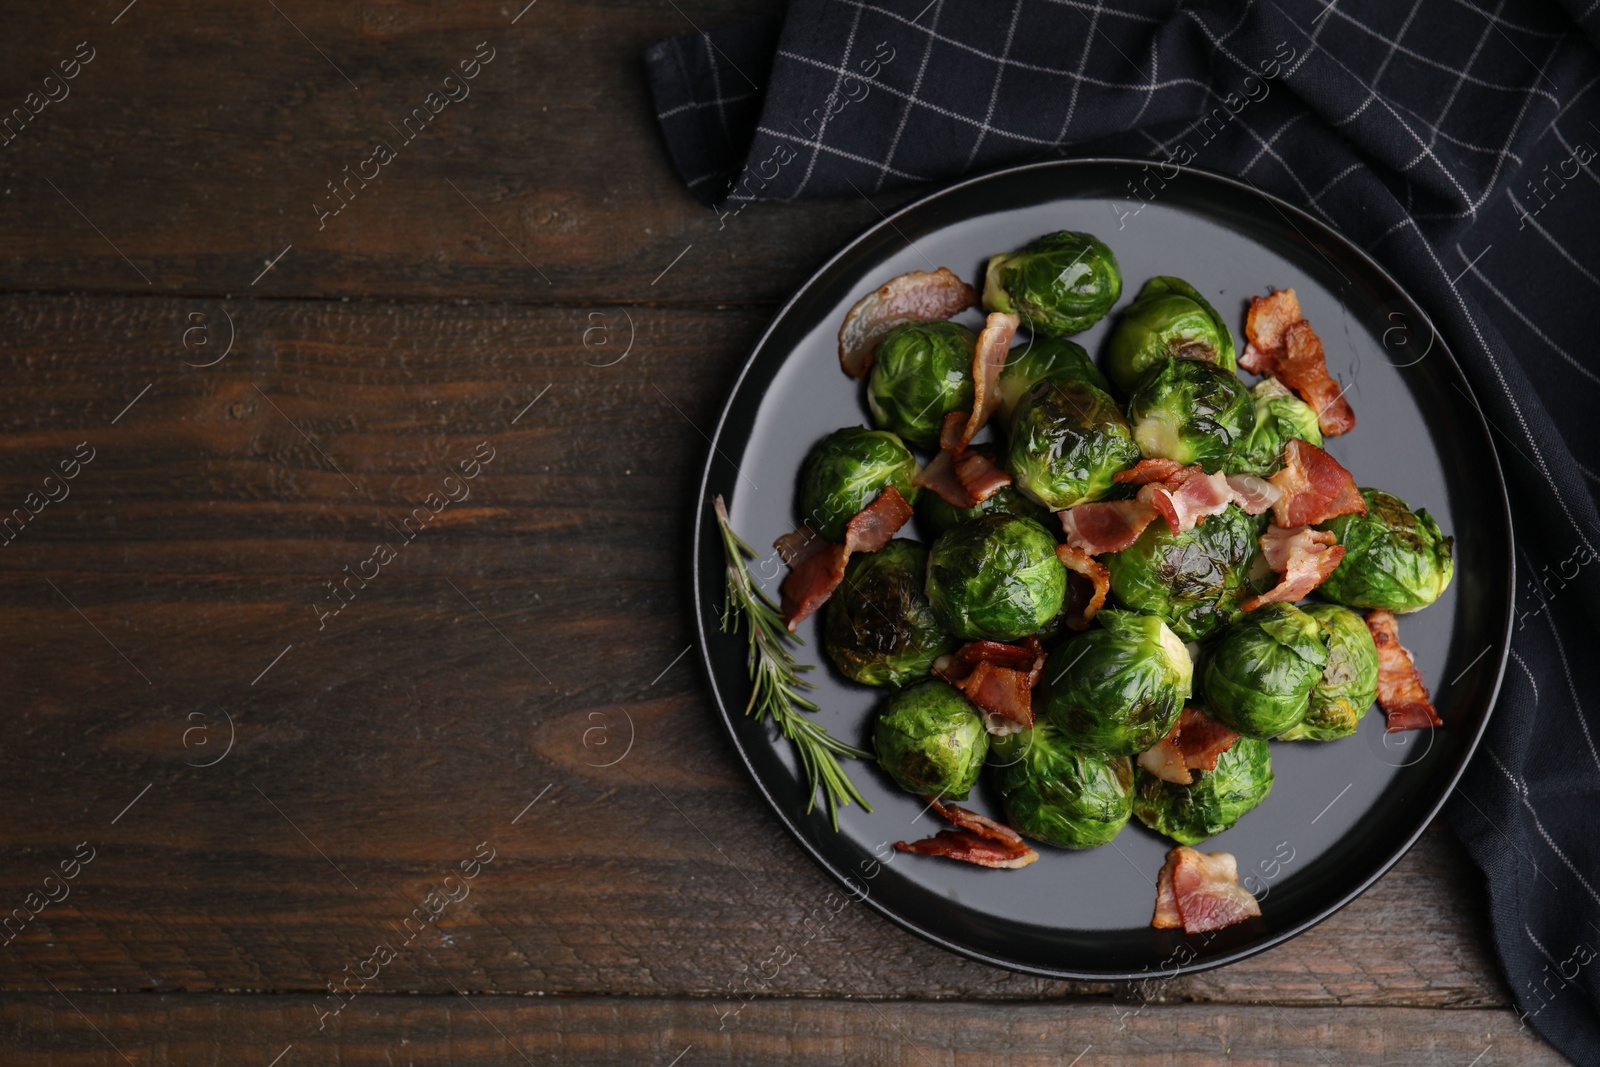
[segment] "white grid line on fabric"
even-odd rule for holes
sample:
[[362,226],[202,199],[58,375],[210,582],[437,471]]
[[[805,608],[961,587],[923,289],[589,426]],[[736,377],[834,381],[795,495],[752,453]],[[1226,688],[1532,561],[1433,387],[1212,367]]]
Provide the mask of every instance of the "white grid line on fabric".
[[[1012,59],[1007,65],[1017,69],[1074,80],[1078,78],[1074,72],[1030,64]],[[1116,82],[1084,74],[1081,79],[1084,83],[1095,87],[1130,92],[1143,88],[1141,83]],[[838,72],[839,68],[815,58],[786,50],[780,50],[775,54],[786,59],[803,62],[821,69]],[[1209,89],[1209,84],[1194,78],[1181,77],[1160,84],[1155,88],[1162,89],[1186,85]],[[917,26],[938,42],[959,46],[959,42],[930,31],[925,27]],[[979,57],[991,62],[999,62],[996,58],[978,53]],[[862,7],[851,1],[851,6]]]
[[1536,680],[1531,670],[1514,648],[1508,650],[1511,656],[1522,669],[1528,680],[1533,692],[1536,708],[1539,706],[1540,696]]
[[[1429,143],[1430,148],[1437,144],[1438,130],[1444,123],[1457,98],[1469,72],[1476,63],[1494,27],[1492,23],[1486,22],[1483,30],[1466,64],[1462,69],[1448,96],[1437,120],[1433,125],[1433,135]],[[1503,9],[1505,0],[1499,0],[1499,9]],[[1372,88],[1376,89],[1375,81]]]
[[[759,125],[757,132],[784,139],[815,150],[825,152],[875,168],[882,165],[880,161],[828,145],[816,140],[810,139],[764,125]],[[926,182],[932,179],[924,175],[907,172],[891,167],[890,173],[909,182]]]
[[1399,44],[1404,38],[1422,5],[1423,0],[1414,0],[1413,4],[1395,37],[1394,42],[1386,51],[1385,56],[1374,75],[1371,82],[1372,88],[1376,91],[1383,76],[1386,72],[1396,53]]
[[1576,17],[1575,21],[1581,23],[1594,13],[1597,7],[1600,7],[1600,0],[1593,0],[1588,8],[1581,14]]
[[[1565,136],[1559,128],[1552,128],[1552,132],[1566,153],[1570,157],[1575,155],[1575,147],[1567,141]],[[1586,166],[1581,166],[1580,170],[1593,182],[1600,186],[1600,179]]]
[[664,121],[681,113],[691,110],[698,110],[714,106],[721,108],[727,104],[738,102],[755,97],[758,92],[750,92],[731,97],[718,97],[708,100],[693,100],[656,113],[657,121]]
[[[1081,79],[1086,70],[1088,60],[1092,50],[1101,4],[1096,2],[1094,15],[1087,15],[1080,11],[1079,14],[1089,20],[1089,31],[1084,37],[1076,73],[1073,80],[1065,116],[1056,136],[1056,143],[1064,143],[1074,115],[1082,83]],[[1017,10],[1021,7],[1020,1]]]
[[719,102],[717,106],[717,113],[724,136],[731,145],[732,136],[726,111],[720,102],[723,96],[723,90],[721,84],[720,71],[716,53],[713,49],[713,43],[708,33],[702,33],[701,37],[705,45],[706,56],[710,72],[715,100]]
[[1342,182],[1346,177],[1363,169],[1364,163],[1357,162],[1352,164],[1328,181],[1315,195],[1313,199],[1318,201],[1329,193],[1334,187]]
[[[1570,669],[1564,646],[1551,615],[1545,612],[1546,622],[1551,631],[1551,636],[1557,650],[1574,708],[1596,768],[1600,770],[1600,751],[1597,751]],[[1526,559],[1526,549],[1523,555]]]
[[989,124],[993,117],[1005,73],[1006,59],[1009,55],[1020,18],[1024,0],[1015,0],[1012,16],[1005,40],[1002,54],[998,60],[986,113],[971,149],[964,169],[970,168],[975,160],[985,137],[992,129]]
[[[908,96],[908,101],[901,107],[895,131],[880,168],[874,192],[881,191],[891,165],[913,110],[910,101],[918,99],[917,95],[922,85],[929,62],[934,49],[935,38],[929,35],[924,42],[924,52]],[[929,27],[936,29],[944,6],[944,0],[932,0],[933,14]]]
[[[1467,271],[1482,284],[1493,295],[1535,336],[1584,377],[1600,386],[1600,376],[1586,367],[1551,338],[1487,278],[1475,263],[1468,266]],[[1457,253],[1466,258],[1458,246]]]
[[1583,886],[1596,902],[1600,904],[1600,897],[1579,870],[1556,844],[1553,838],[1543,825],[1525,790],[1492,750],[1488,749],[1491,758],[1496,765],[1518,788],[1518,794],[1522,804],[1528,809],[1537,830],[1548,846]]
[[1558,31],[1539,30],[1513,22],[1496,14],[1492,15],[1468,0],[1453,0],[1451,1],[1470,10],[1484,17],[1498,26],[1502,26],[1533,37],[1550,38],[1561,38],[1569,36],[1566,30]]
[[[1159,25],[1163,20],[1158,17],[1143,15],[1133,12],[1114,9],[1104,9],[1106,14],[1150,25]],[[1080,0],[1047,0],[1050,4],[1077,9],[1081,12],[1091,8],[1091,5]],[[1093,7],[1098,10],[1102,5],[1097,2]],[[1600,0],[1595,1],[1600,4]]]
[[[1285,132],[1309,113],[1305,111],[1299,111],[1284,122],[1270,138],[1262,142],[1260,149],[1241,168],[1240,173],[1247,174],[1251,172],[1260,160],[1262,156],[1268,153],[1271,145],[1277,141]],[[1288,170],[1288,165],[1274,152],[1273,157]]]
[[[1596,75],[1574,92],[1572,99],[1562,106],[1540,134],[1539,137],[1553,129],[1556,123],[1591,89],[1597,84],[1600,84],[1600,75]],[[1600,4],[1600,0],[1595,0],[1596,4]]]
[[[817,145],[813,149],[805,171],[796,187],[786,200],[792,201],[799,197],[807,186],[821,152],[822,143],[825,138],[829,122],[834,114],[824,103],[825,114],[815,135]],[[843,80],[847,75],[848,64],[863,11],[859,7],[854,14],[849,31],[844,42],[832,90],[826,99],[832,100],[839,91]]]

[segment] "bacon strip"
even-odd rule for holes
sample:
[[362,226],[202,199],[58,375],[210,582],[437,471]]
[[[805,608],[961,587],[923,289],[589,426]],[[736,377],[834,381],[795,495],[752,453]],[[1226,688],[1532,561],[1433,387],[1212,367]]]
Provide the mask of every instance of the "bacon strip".
[[1164,458],[1147,458],[1141,460],[1134,467],[1113,474],[1113,480],[1118,483],[1140,485],[1164,482],[1186,468],[1175,460]]
[[847,314],[839,332],[839,358],[842,369],[851,377],[861,378],[870,370],[878,343],[894,327],[907,322],[944,320],[964,310],[980,306],[977,292],[948,269],[942,267],[933,272],[914,271],[898,276],[856,302]]
[[1307,595],[1327,578],[1343,558],[1345,551],[1331,532],[1315,530],[1308,526],[1289,528],[1271,526],[1259,540],[1269,567],[1281,575],[1279,583],[1266,593],[1249,597],[1241,603],[1241,610],[1248,612],[1267,604],[1280,602],[1293,603]]
[[1013,869],[1024,867],[1038,859],[1039,855],[1011,828],[986,817],[953,804],[941,804],[937,798],[926,798],[930,807],[953,824],[954,828],[941,831],[933,837],[909,843],[899,840],[894,846],[897,850],[928,855],[942,856],[986,867]]
[[990,641],[969,642],[952,654],[941,656],[934,662],[933,673],[961,690],[970,701],[986,713],[985,720],[990,732],[996,734],[1013,733],[1032,726],[1031,690],[1043,672],[1045,654],[1036,637],[1031,636],[1017,646]]
[[964,489],[978,502],[986,500],[1013,481],[1012,477],[998,466],[986,454],[968,448],[955,456],[953,461],[956,478]]
[[1294,438],[1287,443],[1284,453],[1285,466],[1267,480],[1283,494],[1272,506],[1275,524],[1287,528],[1322,523],[1335,516],[1348,513],[1366,515],[1367,506],[1350,472],[1324,450],[1301,439]]
[[1110,576],[1107,568],[1088,554],[1070,545],[1057,545],[1055,550],[1059,560],[1073,574],[1088,580],[1091,586],[1091,592],[1086,602],[1080,608],[1075,598],[1069,605],[1065,621],[1069,628],[1078,631],[1086,630],[1094,617],[1104,605],[1109,589]]
[[931,491],[955,508],[964,509],[976,506],[978,501],[961,481],[953,453],[942,450],[913,478],[913,484]]
[[1057,513],[1067,537],[1067,542],[1072,548],[1090,555],[1121,551],[1132,545],[1159,513],[1145,501],[1137,500],[1100,501],[1081,504]]
[[[1207,474],[1200,465],[1183,466],[1168,458],[1143,459],[1136,466],[1113,475],[1116,482],[1141,485],[1136,500],[1165,518],[1173,534],[1188,531],[1206,517],[1224,512],[1230,504],[1238,504],[1252,515],[1262,513],[1282,496],[1279,488],[1262,479],[1249,475]],[[1101,543],[1117,543],[1126,532],[1117,528],[1118,521],[1127,529],[1144,517],[1134,508],[1112,513],[1109,505],[1099,505],[1106,511],[1085,513],[1086,530],[1076,519],[1069,527],[1067,517],[1062,520],[1071,540],[1076,525],[1086,551]],[[1127,547],[1144,530],[1142,524],[1116,550]]]
[[1172,875],[1178,861],[1178,849],[1173,849],[1168,854],[1157,880],[1157,900],[1151,926],[1158,929],[1173,929],[1182,927],[1182,919],[1178,909],[1172,882]]
[[1285,346],[1284,335],[1288,328],[1304,319],[1294,289],[1280,289],[1264,297],[1252,297],[1246,321],[1245,332],[1248,343],[1238,362],[1243,369],[1260,375],[1273,375],[1276,371],[1277,360],[1283,354]]
[[1187,706],[1170,732],[1159,743],[1137,757],[1138,765],[1156,777],[1175,784],[1193,785],[1192,770],[1215,770],[1220,755],[1228,750],[1240,739],[1240,735],[1211,719],[1198,709]]
[[1206,855],[1186,846],[1179,846],[1171,851],[1158,879],[1157,911],[1151,925],[1161,928],[1172,927],[1173,912],[1186,934],[1204,933],[1238,923],[1261,914],[1258,901],[1238,884],[1237,865],[1233,856],[1222,851]]
[[848,521],[844,545],[837,545],[823,540],[806,528],[779,537],[774,545],[791,569],[780,586],[781,611],[790,632],[819,608],[843,580],[845,568],[852,552],[876,552],[912,517],[912,509],[895,487],[889,484],[872,502]]
[[1227,474],[1226,480],[1234,495],[1234,501],[1248,514],[1254,516],[1266,512],[1283,496],[1282,491],[1264,478],[1249,474]]
[[1444,725],[1435,708],[1409,651],[1400,644],[1397,620],[1392,612],[1380,609],[1369,612],[1365,621],[1376,645],[1379,661],[1378,702],[1386,717],[1386,732],[1437,727]]
[[1222,473],[1206,475],[1199,465],[1180,469],[1165,482],[1145,484],[1139,491],[1138,498],[1155,508],[1166,520],[1173,533],[1180,533],[1191,529],[1203,518],[1224,512],[1235,499],[1234,491]]
[[1334,436],[1348,432],[1355,427],[1355,415],[1345,398],[1343,387],[1328,373],[1323,345],[1311,326],[1304,318],[1293,290],[1285,289],[1264,297],[1252,297],[1246,324],[1246,335],[1249,342],[1239,362],[1244,369],[1277,378],[1317,411],[1319,426],[1324,436]]
[[999,376],[1007,360],[1012,339],[1020,324],[1020,318],[1016,314],[992,313],[987,316],[985,327],[977,338],[972,368],[974,383],[974,406],[959,437],[959,446],[951,451],[961,452],[986,423],[1000,403]]

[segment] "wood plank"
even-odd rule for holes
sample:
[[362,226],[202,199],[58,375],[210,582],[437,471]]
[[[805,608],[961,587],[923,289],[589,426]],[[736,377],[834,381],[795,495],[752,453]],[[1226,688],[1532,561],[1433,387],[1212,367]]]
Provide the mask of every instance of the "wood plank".
[[[7,110],[85,41],[95,56],[5,149],[0,202],[0,289],[270,295],[380,295],[539,301],[731,302],[781,299],[842,243],[880,216],[865,200],[756,207],[724,220],[691,198],[669,163],[643,76],[642,51],[655,40],[774,11],[756,0],[685,0],[677,6],[633,0],[543,0],[512,24],[525,2],[467,0],[443,10],[411,0],[368,0],[358,5],[290,3],[242,7],[224,0],[183,0],[160,7],[135,6],[115,24],[63,6],[45,7],[0,40],[0,67],[18,72]],[[461,99],[424,124],[403,121],[463,60],[472,61],[482,41],[493,54]],[[381,139],[396,155],[386,166],[363,165]],[[907,198],[903,192],[879,199],[885,209]]]
[[[634,353],[610,368],[583,344],[587,310],[524,306],[265,301],[232,306],[240,330],[233,354],[206,370],[179,343],[192,308],[223,321],[214,302],[17,295],[0,301],[0,502],[18,504],[83,439],[98,450],[63,501],[49,505],[0,550],[0,680],[9,696],[7,744],[0,749],[0,803],[8,814],[0,899],[15,907],[83,840],[97,850],[63,902],[48,906],[0,955],[0,989],[318,991],[356,968],[480,841],[497,851],[473,890],[383,973],[382,990],[725,996],[832,888],[770,816],[723,738],[692,662],[682,566],[689,504],[719,397],[766,313],[633,308]],[[1296,941],[1247,962],[1163,986],[1168,1000],[1496,1007],[1510,1002],[1488,953],[1481,888],[1458,845],[1440,828],[1358,902]],[[860,907],[849,907],[777,978],[774,994],[1029,999],[1108,989],[1028,979],[944,954]],[[450,505],[321,630],[327,583],[358,563],[482,441],[496,449],[465,502]],[[600,768],[585,731],[630,714],[639,740],[624,763]],[[227,737],[223,711],[236,723],[237,746],[215,764]]]
[[312,997],[81,995],[72,997],[76,1010],[56,995],[7,996],[0,1005],[13,1065],[63,1067],[123,1064],[267,1063],[282,1053],[281,1067],[323,1063],[352,1067],[368,1064],[560,1063],[564,1067],[610,1064],[704,1067],[721,1064],[824,1065],[865,1063],[926,1067],[1061,1067],[1068,1064],[1158,1067],[1187,1062],[1273,1067],[1361,1064],[1370,1067],[1543,1067],[1567,1062],[1507,1010],[1440,1011],[1386,1008],[1161,1007],[1111,1003],[964,1004],[848,1000],[752,1002],[737,1016],[719,1015],[714,1004],[701,1001],[616,998],[539,1000],[485,995],[357,998],[338,1016],[324,1019]]

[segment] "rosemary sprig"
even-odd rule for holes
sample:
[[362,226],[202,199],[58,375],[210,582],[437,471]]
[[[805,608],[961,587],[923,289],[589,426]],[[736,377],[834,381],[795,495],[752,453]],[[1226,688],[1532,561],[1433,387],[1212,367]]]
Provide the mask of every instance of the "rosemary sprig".
[[854,800],[867,810],[871,809],[839,763],[839,757],[870,758],[870,754],[837,739],[803,713],[819,709],[800,692],[813,686],[799,675],[814,668],[797,662],[787,642],[805,643],[787,630],[777,606],[751,578],[746,562],[757,553],[732,530],[722,496],[714,498],[714,509],[723,539],[726,561],[726,596],[722,618],[722,632],[733,632],[743,617],[749,642],[748,665],[754,689],[744,712],[759,721],[770,718],[795,747],[811,790],[806,814],[814,810],[817,791],[822,789],[834,831],[838,831],[838,806]]

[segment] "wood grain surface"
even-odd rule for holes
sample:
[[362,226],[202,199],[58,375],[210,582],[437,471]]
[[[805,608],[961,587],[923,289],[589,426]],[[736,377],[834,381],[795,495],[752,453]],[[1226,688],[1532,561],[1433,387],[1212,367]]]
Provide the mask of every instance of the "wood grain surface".
[[[839,245],[906,197],[751,208],[723,223],[681,190],[656,133],[638,56],[648,41],[771,9],[735,2],[363,3],[348,5],[117,2],[100,11],[48,5],[0,41],[14,98],[87,39],[96,53],[56,102],[0,151],[0,583],[8,728],[0,754],[0,907],[32,915],[0,948],[5,1063],[795,1063],[1015,1064],[1121,1062],[1544,1064],[1560,1060],[1519,1024],[1489,948],[1482,884],[1457,843],[1439,826],[1366,895],[1303,937],[1237,965],[1165,983],[1081,985],[1015,975],[944,954],[860,906],[848,908],[749,1004],[733,990],[831,887],[767,812],[722,735],[692,655],[684,561],[696,477],[731,378],[781,298]],[[313,205],[323,187],[485,40],[495,50],[468,98],[452,105],[321,230]],[[393,955],[348,1007],[328,987],[372,966],[379,943]]]

